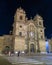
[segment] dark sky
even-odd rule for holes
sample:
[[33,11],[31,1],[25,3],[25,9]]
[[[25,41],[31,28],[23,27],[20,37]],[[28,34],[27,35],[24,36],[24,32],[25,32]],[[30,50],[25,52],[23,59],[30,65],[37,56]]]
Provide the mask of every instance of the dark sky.
[[13,22],[14,17],[13,19],[16,9],[21,6],[26,12],[28,18],[32,17],[33,18],[37,13],[43,17],[44,21],[44,26],[46,27],[45,31],[45,35],[47,38],[51,38],[52,36],[52,0],[0,0],[0,35],[9,34],[9,31],[12,30],[12,25],[14,21]]

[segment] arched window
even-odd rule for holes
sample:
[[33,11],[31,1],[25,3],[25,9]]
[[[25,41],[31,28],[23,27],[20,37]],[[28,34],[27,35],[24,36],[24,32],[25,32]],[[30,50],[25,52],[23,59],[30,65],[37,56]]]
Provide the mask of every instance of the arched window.
[[23,18],[23,16],[20,16],[20,20],[24,19]]

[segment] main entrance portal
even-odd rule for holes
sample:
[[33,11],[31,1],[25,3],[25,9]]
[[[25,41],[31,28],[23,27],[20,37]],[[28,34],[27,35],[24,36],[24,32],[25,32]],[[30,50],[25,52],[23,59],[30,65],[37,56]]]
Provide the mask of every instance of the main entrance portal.
[[31,44],[30,47],[30,52],[35,52],[34,44]]

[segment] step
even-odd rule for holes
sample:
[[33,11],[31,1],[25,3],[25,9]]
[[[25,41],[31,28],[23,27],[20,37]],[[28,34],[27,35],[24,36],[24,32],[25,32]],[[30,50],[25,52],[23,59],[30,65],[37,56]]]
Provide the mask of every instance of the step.
[[39,62],[41,63],[25,63],[21,62],[19,63],[15,64],[17,63],[13,63],[11,64],[20,65],[47,65],[44,63]]

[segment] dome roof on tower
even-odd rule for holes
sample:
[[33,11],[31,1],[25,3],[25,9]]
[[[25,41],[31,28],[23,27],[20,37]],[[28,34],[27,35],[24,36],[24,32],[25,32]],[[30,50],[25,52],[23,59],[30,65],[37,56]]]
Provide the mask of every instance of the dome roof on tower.
[[39,14],[35,14],[37,15],[34,17],[34,20],[39,19],[43,20],[43,19]]
[[20,7],[18,9],[17,7],[17,12],[24,13],[25,15],[25,11]]

